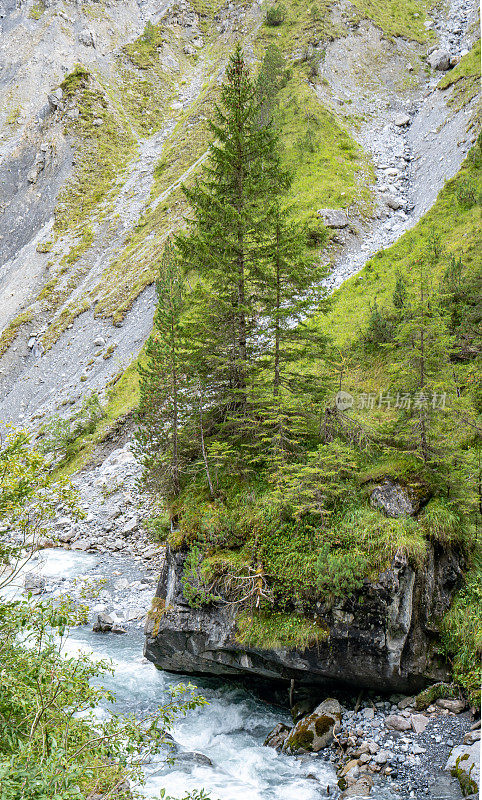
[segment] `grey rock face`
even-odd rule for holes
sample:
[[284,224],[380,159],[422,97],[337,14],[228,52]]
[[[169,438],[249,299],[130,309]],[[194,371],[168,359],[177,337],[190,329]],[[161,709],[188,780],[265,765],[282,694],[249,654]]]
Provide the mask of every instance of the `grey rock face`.
[[160,667],[173,672],[232,676],[253,675],[263,679],[295,679],[300,685],[324,685],[344,683],[358,688],[366,687],[405,692],[417,691],[431,681],[446,680],[450,674],[447,666],[434,655],[437,632],[434,623],[448,608],[461,580],[462,557],[456,551],[445,551],[430,547],[424,570],[417,572],[401,556],[372,583],[367,583],[356,595],[342,599],[335,607],[317,603],[315,611],[324,621],[329,631],[328,638],[302,651],[285,648],[264,650],[239,644],[236,640],[236,610],[232,606],[214,605],[198,609],[190,608],[183,596],[181,582],[186,554],[167,549],[156,596],[166,601],[164,611],[158,618],[147,619],[146,627],[145,656]]
[[450,67],[450,53],[445,50],[434,50],[429,56],[427,60],[431,67],[436,70],[443,71],[447,71]]
[[387,480],[382,484],[375,486],[371,494],[370,501],[372,506],[383,510],[387,516],[395,518],[403,516],[413,516],[419,510],[421,503],[419,499],[415,497],[414,493],[397,482]]
[[326,208],[317,210],[317,216],[321,218],[326,226],[326,227],[336,229],[341,229],[348,226],[349,222],[347,213],[342,209],[333,209]]

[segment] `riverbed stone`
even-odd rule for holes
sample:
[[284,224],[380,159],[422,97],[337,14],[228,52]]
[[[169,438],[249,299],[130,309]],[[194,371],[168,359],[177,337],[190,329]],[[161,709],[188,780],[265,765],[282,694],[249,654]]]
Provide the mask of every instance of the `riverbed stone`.
[[447,710],[455,714],[458,714],[465,710],[467,704],[465,700],[461,698],[440,698],[435,701],[437,706],[442,709]]
[[401,715],[394,714],[389,716],[385,720],[385,725],[389,728],[396,731],[402,732],[407,731],[411,729],[411,721],[405,717]]
[[337,699],[329,698],[320,704],[313,713],[299,720],[283,742],[283,751],[291,753],[318,752],[332,743],[334,731],[339,728],[341,717],[341,707]]
[[411,717],[411,724],[413,731],[417,734],[423,733],[429,722],[429,718],[424,715],[420,714],[412,714]]
[[352,798],[363,798],[368,797],[371,793],[373,782],[369,776],[363,776],[361,777],[354,783],[342,792],[340,796],[340,800],[348,800]]
[[111,631],[114,625],[114,619],[109,615],[104,613],[100,613],[97,617],[97,621],[93,624],[93,631],[96,632],[106,633]]
[[263,744],[264,746],[271,747],[277,749],[281,749],[284,742],[289,734],[291,728],[283,723],[279,723],[268,735],[265,740]]
[[434,70],[443,71],[447,71],[450,67],[450,53],[445,50],[441,50],[437,49],[432,52],[429,56],[427,60],[430,65]]
[[463,792],[467,794],[471,792],[477,792],[480,785],[480,744],[477,742],[471,745],[462,744],[453,749],[445,766],[445,770],[449,772],[454,776],[458,778]]

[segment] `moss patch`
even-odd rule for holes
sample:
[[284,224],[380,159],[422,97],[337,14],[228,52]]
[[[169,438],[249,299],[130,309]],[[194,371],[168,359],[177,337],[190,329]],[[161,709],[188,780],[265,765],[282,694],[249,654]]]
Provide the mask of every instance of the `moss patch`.
[[316,622],[296,615],[273,612],[262,611],[251,614],[242,612],[237,618],[236,642],[260,649],[273,649],[290,648],[303,650],[327,638],[328,634],[326,628]]
[[2,333],[0,337],[0,357],[6,352],[17,336],[21,328],[33,319],[34,313],[31,309],[27,309],[27,310],[16,316],[9,324]]

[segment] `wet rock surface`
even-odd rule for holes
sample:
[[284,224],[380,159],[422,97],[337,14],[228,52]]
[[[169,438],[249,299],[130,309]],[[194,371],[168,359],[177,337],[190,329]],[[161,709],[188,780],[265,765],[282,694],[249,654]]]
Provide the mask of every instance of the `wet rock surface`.
[[163,605],[162,613],[149,620],[146,629],[145,655],[161,668],[176,672],[232,676],[254,675],[266,679],[293,679],[305,684],[336,682],[355,686],[404,691],[419,690],[430,681],[446,680],[449,674],[447,666],[433,654],[438,632],[433,624],[448,608],[461,579],[462,558],[458,552],[437,548],[430,550],[425,569],[416,572],[401,553],[395,558],[391,568],[380,574],[375,582],[367,583],[357,594],[330,605],[317,604],[316,612],[329,630],[328,638],[303,651],[284,649],[263,650],[241,645],[235,639],[236,613],[232,606],[214,605],[197,609],[189,606],[183,596],[182,583],[185,554],[167,549],[156,596]]
[[[322,754],[337,766],[338,788],[342,790],[340,798],[365,797],[379,797],[384,787],[389,788],[391,796],[421,799],[426,797],[438,800],[461,800],[463,792],[455,771],[456,762],[471,775],[475,785],[479,785],[478,768],[475,764],[475,754],[480,744],[480,730],[470,731],[473,716],[468,712],[457,714],[432,704],[427,710],[422,727],[415,706],[415,697],[372,695],[371,699],[360,703],[359,697],[354,709],[350,707],[354,700],[341,704],[336,735]],[[313,714],[309,714],[288,732],[285,725],[276,727],[265,741],[265,745],[291,752],[285,745],[304,726],[309,727]],[[395,718],[398,725],[392,725]]]

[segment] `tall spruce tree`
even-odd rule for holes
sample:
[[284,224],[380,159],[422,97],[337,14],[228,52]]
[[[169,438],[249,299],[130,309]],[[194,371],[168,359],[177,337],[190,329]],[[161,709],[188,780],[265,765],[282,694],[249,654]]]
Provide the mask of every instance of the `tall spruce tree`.
[[253,355],[255,351],[254,333],[256,314],[255,278],[258,267],[259,232],[266,214],[265,205],[268,193],[273,191],[280,160],[272,158],[273,135],[270,127],[257,125],[258,110],[254,87],[239,44],[230,59],[221,91],[221,100],[209,125],[214,138],[208,165],[204,166],[201,178],[193,188],[183,190],[193,210],[187,232],[179,235],[177,243],[185,269],[196,272],[200,279],[197,297],[208,305],[210,334],[209,357],[224,376],[223,385],[218,387],[228,404],[239,411],[245,406],[248,377],[253,365]]
[[170,500],[180,492],[182,457],[181,439],[187,438],[188,428],[185,423],[192,404],[192,379],[182,334],[182,317],[185,307],[184,280],[172,243],[168,241],[163,252],[156,284],[157,300],[153,331],[147,342],[145,363],[139,364],[140,386],[139,424],[136,436],[137,447],[142,459],[146,484]]
[[443,413],[442,402],[444,386],[439,383],[449,359],[452,338],[449,331],[447,315],[441,307],[440,295],[432,290],[427,274],[427,265],[422,259],[415,267],[415,291],[402,310],[403,315],[394,334],[392,343],[386,346],[393,355],[392,373],[401,408],[397,422],[397,432],[407,437],[406,443],[427,463],[435,455],[436,449],[434,422],[437,414]]

